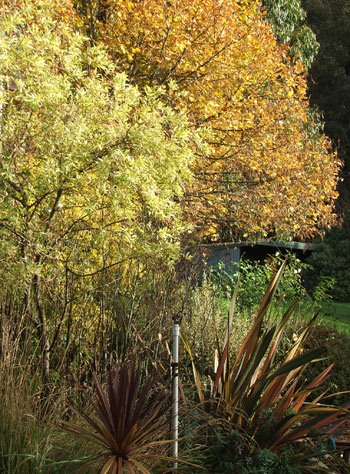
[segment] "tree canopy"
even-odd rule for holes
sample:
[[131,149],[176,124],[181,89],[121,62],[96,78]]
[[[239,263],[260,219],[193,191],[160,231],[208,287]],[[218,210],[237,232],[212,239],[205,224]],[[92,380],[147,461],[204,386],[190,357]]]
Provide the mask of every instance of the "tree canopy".
[[126,71],[131,81],[142,87],[151,84],[159,84],[167,91],[170,81],[177,86],[168,92],[168,99],[175,106],[185,107],[192,124],[202,128],[202,136],[207,147],[195,150],[197,158],[192,169],[196,179],[187,189],[184,209],[201,235],[213,238],[235,237],[246,238],[273,237],[288,238],[292,236],[309,237],[334,223],[333,203],[337,195],[336,190],[338,162],[330,152],[328,140],[319,134],[316,124],[309,119],[306,81],[303,68],[298,61],[294,64],[290,63],[288,47],[279,45],[265,21],[261,4],[256,1],[223,2],[218,0],[159,2],[155,0],[124,1],[120,0],[94,1],[75,1],[81,20],[92,40],[106,44],[118,67]]
[[[214,238],[229,236],[242,238],[310,236],[335,223],[333,208],[336,192],[338,162],[329,150],[329,143],[309,117],[306,83],[303,68],[298,61],[294,64],[290,63],[288,47],[279,45],[264,19],[263,8],[257,1],[223,2],[217,0],[193,1],[190,5],[184,0],[164,4],[154,0],[124,1],[119,0],[97,1],[83,0],[74,4],[78,15],[72,14],[72,4],[68,0],[62,3],[52,2],[50,7],[59,19],[60,29],[69,28],[74,42],[79,29],[89,34],[91,42],[107,47],[113,59],[105,68],[97,65],[95,70],[78,56],[102,47],[89,46],[82,39],[75,59],[84,70],[98,71],[98,80],[108,82],[116,72],[126,74],[129,81],[139,87],[140,100],[149,100],[150,86],[160,87],[165,101],[173,108],[185,111],[191,125],[187,127],[187,139],[199,129],[202,139],[201,145],[191,137],[191,151],[196,159],[184,160],[187,177],[192,173],[196,179],[186,181],[185,191],[179,199],[186,221],[191,221],[200,236]],[[61,87],[58,81],[52,81],[51,100],[56,101],[54,89]],[[21,80],[16,71],[10,79],[15,84]],[[50,120],[57,120],[52,104]],[[153,187],[144,182],[144,194]],[[15,96],[20,89],[16,88],[8,92]],[[73,156],[73,167],[81,169]],[[45,86],[40,89],[42,94],[49,89]],[[161,200],[161,192],[152,194]],[[145,212],[147,204],[137,208]],[[98,118],[103,117],[103,103]],[[135,223],[140,215],[130,217]],[[143,175],[142,163],[137,167]],[[39,2],[37,12],[44,7]],[[84,113],[79,106],[76,113]],[[180,169],[174,161],[174,169]],[[61,113],[57,106],[57,117]]]

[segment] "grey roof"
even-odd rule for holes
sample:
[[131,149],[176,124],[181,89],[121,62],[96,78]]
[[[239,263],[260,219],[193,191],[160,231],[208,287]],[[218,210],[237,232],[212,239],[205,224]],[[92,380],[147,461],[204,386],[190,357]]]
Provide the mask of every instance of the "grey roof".
[[284,242],[276,241],[261,240],[257,241],[247,241],[243,242],[241,241],[225,242],[221,243],[203,244],[199,247],[234,247],[251,246],[260,245],[264,246],[275,247],[276,249],[280,248],[284,248],[302,250],[314,250],[317,246],[316,244],[303,242],[291,241]]

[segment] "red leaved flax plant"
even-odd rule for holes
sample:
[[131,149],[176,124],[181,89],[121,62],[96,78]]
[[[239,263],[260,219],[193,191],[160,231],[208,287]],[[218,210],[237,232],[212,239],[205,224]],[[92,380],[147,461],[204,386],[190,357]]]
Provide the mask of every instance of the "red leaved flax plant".
[[161,449],[172,441],[167,438],[169,427],[169,421],[166,416],[169,406],[167,402],[169,398],[167,391],[164,387],[158,390],[154,389],[159,382],[159,374],[155,368],[152,372],[141,389],[140,383],[141,379],[141,369],[132,364],[123,364],[118,366],[114,377],[110,374],[108,380],[106,393],[103,389],[95,374],[94,376],[95,390],[95,400],[89,399],[95,415],[90,416],[85,411],[77,410],[93,429],[93,432],[83,427],[69,424],[67,429],[94,442],[98,447],[100,452],[99,457],[105,458],[100,474],[121,474],[125,472],[132,474],[151,474],[155,466],[160,467],[160,463],[164,461],[174,461]]
[[[311,319],[290,350],[281,357],[278,350],[284,330],[295,308],[296,304],[287,309],[281,318],[276,320],[271,324],[265,324],[265,320],[287,261],[286,260],[272,278],[250,329],[241,346],[235,359],[230,360],[229,345],[237,295],[237,285],[234,293],[229,311],[227,329],[222,349],[218,347],[217,367],[210,394],[204,392],[199,373],[195,365],[191,351],[187,343],[182,340],[192,362],[195,382],[202,407],[219,415],[223,410],[236,430],[248,433],[260,446],[278,452],[286,444],[310,436],[317,430],[330,431],[332,425],[340,426],[349,419],[349,405],[339,406],[320,404],[325,393],[314,398],[314,393],[326,379],[332,368],[332,364],[307,385],[303,384],[302,376],[308,365],[322,358],[324,350],[320,347],[304,352],[304,343],[311,333],[317,314]],[[271,424],[271,432],[267,436],[267,422]]]

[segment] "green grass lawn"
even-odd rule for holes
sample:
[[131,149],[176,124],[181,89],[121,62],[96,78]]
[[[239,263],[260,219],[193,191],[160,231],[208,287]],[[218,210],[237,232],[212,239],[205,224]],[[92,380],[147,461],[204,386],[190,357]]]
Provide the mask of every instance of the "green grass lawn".
[[340,303],[334,302],[328,303],[328,302],[322,304],[320,316],[325,323],[336,327],[339,332],[345,332],[350,334],[350,303]]
[[[308,320],[317,312],[319,312],[318,321],[320,323],[335,328],[338,332],[350,335],[350,303],[326,302],[318,304],[305,300],[296,307],[295,313],[300,318]],[[288,307],[284,306],[284,311]]]
[[[310,303],[310,301],[302,301],[296,309],[296,314],[302,318],[308,320],[318,311],[320,311],[318,321],[328,326],[335,327],[338,332],[345,333],[350,335],[350,303],[324,302],[320,304]],[[230,301],[224,298],[218,298],[219,306],[220,304],[224,315],[227,312],[229,307]],[[277,307],[275,306],[273,311],[282,314],[288,307],[284,305],[280,306],[278,304]]]

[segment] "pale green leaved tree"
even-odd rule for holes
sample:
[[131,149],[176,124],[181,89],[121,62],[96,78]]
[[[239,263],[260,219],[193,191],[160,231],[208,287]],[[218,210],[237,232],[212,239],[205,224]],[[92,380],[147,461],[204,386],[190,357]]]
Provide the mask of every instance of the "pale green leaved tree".
[[193,156],[191,141],[195,138],[184,115],[163,104],[161,90],[149,88],[142,92],[129,85],[125,75],[118,73],[102,46],[90,46],[86,38],[61,21],[56,2],[49,0],[33,0],[24,3],[19,10],[8,1],[1,7],[0,32],[0,94],[1,116],[0,191],[0,251],[2,291],[16,291],[24,301],[26,314],[35,328],[40,346],[44,380],[50,382],[50,358],[72,303],[67,287],[72,278],[88,279],[95,275],[104,275],[124,262],[137,261],[141,267],[144,262],[171,261],[178,255],[180,235],[188,228],[181,215],[181,199],[184,183],[191,179],[190,167]]

